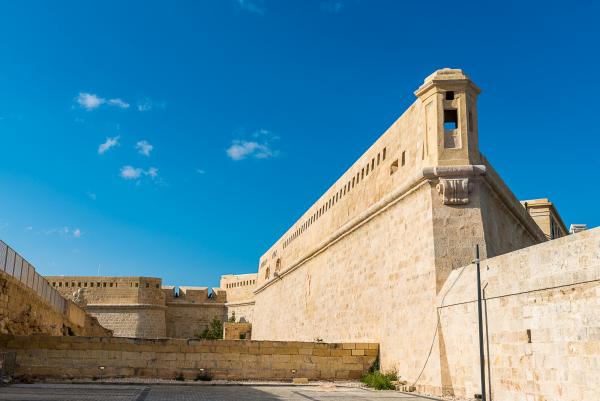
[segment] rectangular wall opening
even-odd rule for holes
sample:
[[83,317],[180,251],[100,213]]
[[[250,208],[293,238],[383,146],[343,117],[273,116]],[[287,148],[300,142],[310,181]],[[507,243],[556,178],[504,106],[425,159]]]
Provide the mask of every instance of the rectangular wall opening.
[[451,109],[449,110],[444,110],[444,129],[447,130],[454,130],[458,128],[458,119],[457,110],[455,109]]

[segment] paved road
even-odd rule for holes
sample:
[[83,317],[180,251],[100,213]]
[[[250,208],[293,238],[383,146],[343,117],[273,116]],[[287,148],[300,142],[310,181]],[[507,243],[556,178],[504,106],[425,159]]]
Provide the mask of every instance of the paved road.
[[30,385],[15,385],[7,387],[0,387],[0,401],[7,401],[183,401],[253,401],[257,400],[272,401],[348,401],[373,400],[428,401],[423,398],[390,391],[375,392],[356,388],[338,387],[300,386],[259,386],[237,386],[233,385],[223,386],[129,385],[114,385],[32,384]]

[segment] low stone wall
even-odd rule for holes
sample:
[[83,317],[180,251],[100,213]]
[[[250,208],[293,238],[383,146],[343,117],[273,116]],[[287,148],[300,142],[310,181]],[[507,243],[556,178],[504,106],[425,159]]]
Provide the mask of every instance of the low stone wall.
[[352,343],[336,344],[299,342],[204,340],[177,340],[171,339],[145,340],[109,337],[59,337],[37,336],[0,336],[0,349],[16,351],[16,376],[62,379],[70,378],[147,377],[173,379],[181,376],[193,380],[202,374],[209,375],[214,379],[290,380],[296,377],[304,377],[312,380],[359,379],[375,361],[378,351],[378,344]]

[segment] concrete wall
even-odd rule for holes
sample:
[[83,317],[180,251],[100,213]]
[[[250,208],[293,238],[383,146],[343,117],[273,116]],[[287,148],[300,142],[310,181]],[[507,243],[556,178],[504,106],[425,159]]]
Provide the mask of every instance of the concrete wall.
[[312,380],[322,379],[326,380],[358,378],[368,370],[375,360],[378,352],[376,344],[355,343],[339,344],[288,342],[219,340],[215,341],[195,340],[137,340],[120,338],[31,337],[0,336],[0,348],[17,351],[17,376],[30,376],[42,378],[92,378],[100,376],[99,366],[105,367],[102,377],[148,377],[173,379],[181,375],[188,379],[194,379],[201,373],[209,374],[215,379],[236,379],[289,380],[295,377],[305,377]]
[[[600,227],[482,261],[481,267],[482,282],[485,287],[485,326],[486,358],[489,370],[492,395],[494,400],[597,400],[600,393]],[[469,396],[479,392],[479,367],[475,266],[468,265],[452,272],[438,298],[440,318],[439,333],[433,359],[439,358],[442,366],[440,379],[446,395]]]

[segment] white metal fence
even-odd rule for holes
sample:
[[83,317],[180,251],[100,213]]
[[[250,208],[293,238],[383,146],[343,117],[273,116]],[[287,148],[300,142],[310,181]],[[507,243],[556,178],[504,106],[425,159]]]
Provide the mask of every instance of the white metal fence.
[[64,314],[68,314],[68,302],[58,291],[54,289],[46,279],[37,273],[34,267],[26,260],[0,239],[0,270],[12,276],[25,285],[29,287],[41,297],[45,301],[59,312]]

